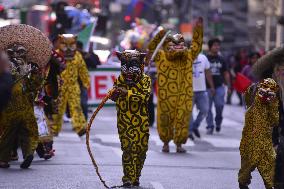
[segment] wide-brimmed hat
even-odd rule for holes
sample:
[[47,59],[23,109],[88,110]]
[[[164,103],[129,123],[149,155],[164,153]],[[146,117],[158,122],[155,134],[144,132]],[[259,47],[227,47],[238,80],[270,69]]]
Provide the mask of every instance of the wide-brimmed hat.
[[5,50],[10,46],[15,43],[20,44],[26,48],[27,50],[27,61],[32,62],[37,64],[41,67],[44,67],[48,62],[52,53],[52,45],[48,37],[39,30],[31,26],[23,24],[18,24],[16,25],[9,25],[2,27],[0,27],[0,50]]
[[282,63],[284,66],[284,47],[278,47],[280,48],[276,48],[270,51],[265,55],[260,58],[253,66],[252,69],[254,76],[258,79],[264,79],[272,76],[274,67],[277,65],[281,65]]

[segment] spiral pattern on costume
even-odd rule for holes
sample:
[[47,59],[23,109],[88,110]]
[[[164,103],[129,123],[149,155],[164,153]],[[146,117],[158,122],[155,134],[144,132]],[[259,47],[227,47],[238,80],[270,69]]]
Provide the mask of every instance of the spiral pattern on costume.
[[118,118],[118,132],[120,137],[121,144],[121,148],[123,152],[122,159],[124,176],[122,181],[127,181],[134,182],[138,180],[140,176],[143,165],[146,158],[146,153],[148,149],[149,132],[149,128],[148,111],[147,104],[150,94],[151,84],[151,80],[148,76],[144,74],[140,82],[133,86],[129,86],[124,82],[124,78],[120,76],[115,83],[115,86],[124,88],[130,91],[127,97],[123,98],[119,98],[116,103],[117,108],[118,112],[117,116]]

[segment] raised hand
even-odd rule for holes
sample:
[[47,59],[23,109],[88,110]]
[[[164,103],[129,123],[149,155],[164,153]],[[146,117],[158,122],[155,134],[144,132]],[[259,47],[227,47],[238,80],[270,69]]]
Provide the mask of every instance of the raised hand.
[[198,17],[194,22],[194,27],[203,27],[203,18],[202,17]]

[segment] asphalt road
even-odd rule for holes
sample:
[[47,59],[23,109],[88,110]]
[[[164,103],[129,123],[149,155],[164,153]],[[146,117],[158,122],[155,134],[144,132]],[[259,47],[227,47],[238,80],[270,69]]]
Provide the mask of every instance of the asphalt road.
[[[244,111],[243,107],[233,106],[225,106],[224,121],[222,129],[220,133],[209,136],[205,134],[205,122],[200,127],[202,137],[192,142],[189,139],[185,146],[188,151],[186,154],[175,154],[175,145],[171,143],[171,154],[165,154],[161,152],[162,143],[159,138],[155,127],[150,129],[150,139],[146,162],[143,170],[141,180],[141,188],[158,189],[234,189],[238,188],[237,177],[238,170],[240,166],[240,158],[238,149],[243,125]],[[73,132],[69,123],[66,123],[61,134],[55,140],[56,156],[52,159],[47,161],[41,160],[36,156],[31,168],[27,170],[21,170],[19,167],[20,162],[13,162],[10,169],[4,170],[0,170],[0,188],[11,189],[75,189],[79,188],[86,189],[99,189],[103,187],[98,178],[92,165],[86,149],[85,138],[81,139]],[[99,164],[100,171],[108,185],[114,185],[121,184],[122,171],[121,162],[121,153],[116,126],[116,112],[114,107],[106,107],[99,113],[91,132],[91,144],[96,160]],[[251,187],[253,189],[264,189],[263,183],[257,171],[254,171]]]

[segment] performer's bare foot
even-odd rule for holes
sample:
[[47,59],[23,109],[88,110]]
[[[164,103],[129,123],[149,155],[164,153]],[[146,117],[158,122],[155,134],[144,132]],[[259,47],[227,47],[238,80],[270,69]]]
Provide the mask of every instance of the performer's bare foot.
[[180,145],[182,144],[178,144],[176,150],[177,153],[186,153],[186,150]]
[[10,166],[8,162],[0,161],[0,168],[9,168]]
[[169,153],[169,144],[168,143],[164,143],[162,150],[162,152],[167,153]]

